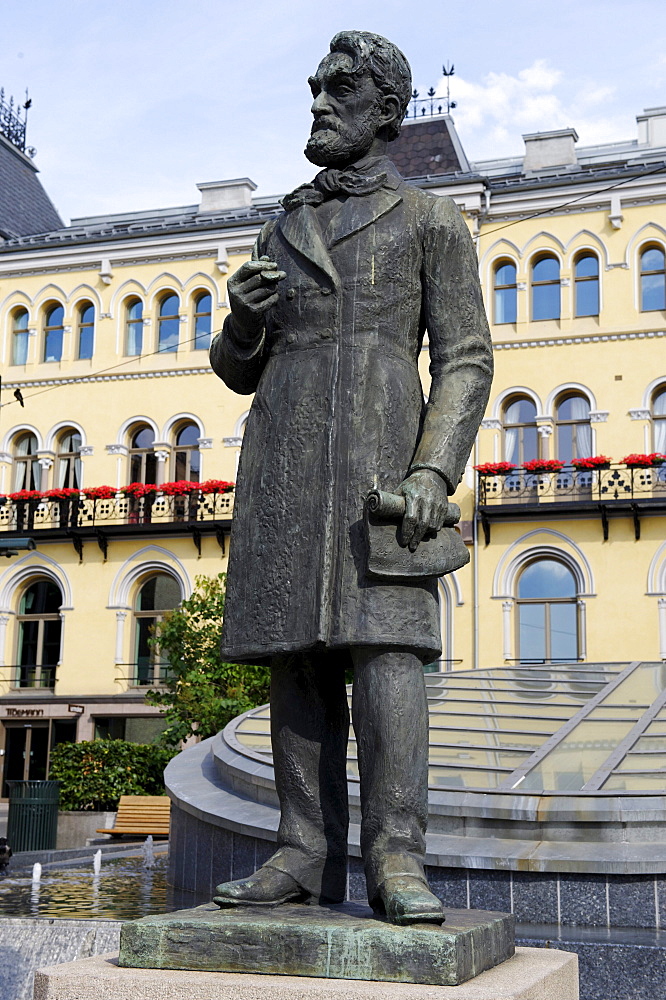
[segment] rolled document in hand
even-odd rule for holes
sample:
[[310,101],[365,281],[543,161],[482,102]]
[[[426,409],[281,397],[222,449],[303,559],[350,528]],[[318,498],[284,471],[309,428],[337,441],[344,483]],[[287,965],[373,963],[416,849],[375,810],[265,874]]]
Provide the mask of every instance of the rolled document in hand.
[[[367,494],[366,501],[367,508],[376,518],[388,520],[404,516],[406,504],[404,496],[382,491],[374,488]],[[443,527],[451,527],[459,522],[461,514],[458,504],[449,502],[446,515],[443,523]]]

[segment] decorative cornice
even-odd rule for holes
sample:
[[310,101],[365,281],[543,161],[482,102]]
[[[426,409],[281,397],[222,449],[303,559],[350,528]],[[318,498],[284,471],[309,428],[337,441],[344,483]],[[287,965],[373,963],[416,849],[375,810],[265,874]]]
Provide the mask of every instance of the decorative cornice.
[[595,335],[584,337],[565,337],[548,339],[497,343],[493,344],[493,350],[500,350],[548,347],[628,340],[659,338],[666,336],[666,330],[632,333]]
[[106,450],[109,455],[128,455],[128,449],[126,445],[120,444],[114,444],[116,443],[106,445]]
[[210,366],[199,368],[173,369],[162,371],[131,373],[122,373],[110,375],[94,375],[71,378],[51,379],[38,379],[26,381],[4,382],[5,389],[25,388],[50,385],[59,385],[126,380],[174,377],[189,375],[213,375]]
[[94,452],[94,446],[90,445],[80,446],[80,455],[83,457],[92,456]]
[[484,429],[501,430],[502,426],[501,420],[494,418],[486,418],[481,421],[480,427]]
[[225,447],[241,447],[243,439],[242,437],[223,437],[222,441]]
[[589,418],[591,423],[604,423],[608,421],[609,411],[597,410],[590,410],[589,414]]
[[651,411],[648,409],[640,408],[635,409],[630,409],[628,412],[632,420],[651,420]]
[[197,440],[199,449],[213,449],[213,438],[199,437]]

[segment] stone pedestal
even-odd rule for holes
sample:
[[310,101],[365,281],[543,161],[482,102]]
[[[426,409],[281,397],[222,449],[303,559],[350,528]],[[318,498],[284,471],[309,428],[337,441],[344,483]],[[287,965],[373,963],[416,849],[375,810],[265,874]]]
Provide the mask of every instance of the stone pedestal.
[[38,971],[35,976],[34,1000],[193,1000],[310,1000],[579,1000],[577,958],[574,954],[548,949],[517,948],[514,957],[461,986],[454,987],[231,973],[212,973],[119,968],[115,956],[99,956]]
[[514,953],[514,921],[511,915],[477,910],[448,910],[444,925],[422,923],[399,927],[374,917],[370,908],[356,902],[330,906],[284,905],[277,908],[245,907],[222,909],[210,904],[166,914],[151,915],[122,925],[119,964],[128,967],[273,974],[341,979],[456,986],[509,959]]

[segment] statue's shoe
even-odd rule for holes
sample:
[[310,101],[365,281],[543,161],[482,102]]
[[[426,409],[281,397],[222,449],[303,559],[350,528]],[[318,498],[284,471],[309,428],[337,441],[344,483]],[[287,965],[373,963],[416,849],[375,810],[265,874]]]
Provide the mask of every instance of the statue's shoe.
[[310,894],[300,886],[292,876],[279,870],[263,865],[252,875],[247,878],[223,883],[217,886],[213,902],[222,907],[229,907],[245,905],[272,907],[289,902],[307,902],[310,898]]
[[400,925],[424,922],[442,924],[445,919],[442,904],[430,890],[426,882],[415,876],[407,874],[388,876],[378,888],[378,895],[371,903],[375,912],[386,916],[389,922]]

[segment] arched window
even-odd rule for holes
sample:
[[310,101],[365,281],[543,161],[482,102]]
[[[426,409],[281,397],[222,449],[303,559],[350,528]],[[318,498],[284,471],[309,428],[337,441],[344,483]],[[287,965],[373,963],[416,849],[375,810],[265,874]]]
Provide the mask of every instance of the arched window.
[[179,299],[177,295],[171,294],[163,298],[159,307],[159,321],[158,348],[160,352],[172,352],[177,351],[179,339]]
[[64,321],[64,310],[61,305],[57,304],[48,307],[45,314],[44,335],[44,362],[57,362],[62,359],[63,339],[64,329],[63,325]]
[[129,356],[137,356],[142,353],[143,341],[143,303],[139,298],[128,299],[125,307],[126,323],[126,354]]
[[135,605],[134,654],[134,683],[140,685],[156,684],[165,679],[169,663],[160,655],[159,650],[151,647],[150,642],[156,624],[161,621],[167,611],[174,609],[181,603],[182,596],[179,584],[175,578],[166,573],[158,573],[145,581],[139,589]]
[[78,359],[91,359],[93,356],[94,344],[94,334],[95,312],[94,306],[89,302],[83,302],[78,309]]
[[521,663],[568,662],[578,660],[579,649],[576,581],[571,570],[563,563],[553,558],[543,558],[529,564],[520,574],[517,587],[517,611],[518,657]]
[[548,255],[542,257],[535,262],[532,269],[532,320],[541,320],[560,319],[560,266],[558,260],[553,256]]
[[41,579],[28,586],[21,598],[18,617],[17,672],[16,683],[18,687],[32,687],[53,688],[55,684],[55,670],[60,658],[62,622],[60,615],[62,595],[59,587],[52,580]]
[[511,262],[505,261],[498,264],[495,269],[494,276],[494,320],[495,324],[515,323],[517,315],[517,299],[516,266]]
[[557,443],[557,458],[568,463],[575,458],[591,457],[593,453],[589,400],[583,395],[569,395],[558,401],[556,408]]
[[82,440],[79,432],[70,428],[61,433],[58,442],[56,477],[56,486],[62,488],[81,488],[82,483],[81,476],[81,448]]
[[640,258],[641,304],[641,311],[666,310],[666,264],[664,251],[658,247],[650,247],[642,251]]
[[41,486],[41,468],[37,457],[38,443],[36,436],[29,431],[20,435],[15,439],[14,450],[14,491],[27,490],[39,490]]
[[194,349],[203,349],[208,350],[210,346],[211,328],[212,301],[210,293],[201,293],[196,297],[194,307]]
[[200,435],[199,427],[191,422],[180,427],[175,436],[175,444],[172,461],[172,478],[177,481],[182,480],[188,480],[194,482],[200,482],[200,456],[198,439]]
[[653,396],[652,405],[653,450],[666,455],[666,387],[661,386]]
[[576,260],[574,268],[575,290],[575,317],[595,316],[599,315],[599,262],[597,256],[591,253],[586,253],[579,256]]
[[520,397],[509,402],[504,411],[503,418],[504,455],[505,461],[521,466],[526,462],[539,457],[538,435],[536,421],[536,406],[530,398]]
[[155,437],[153,430],[148,425],[141,425],[131,430],[129,456],[129,482],[156,483],[157,471],[157,458],[153,448]]
[[29,319],[27,310],[23,309],[19,309],[14,313],[12,321],[12,340],[11,363],[14,365],[23,365],[27,364],[29,338],[28,321]]

